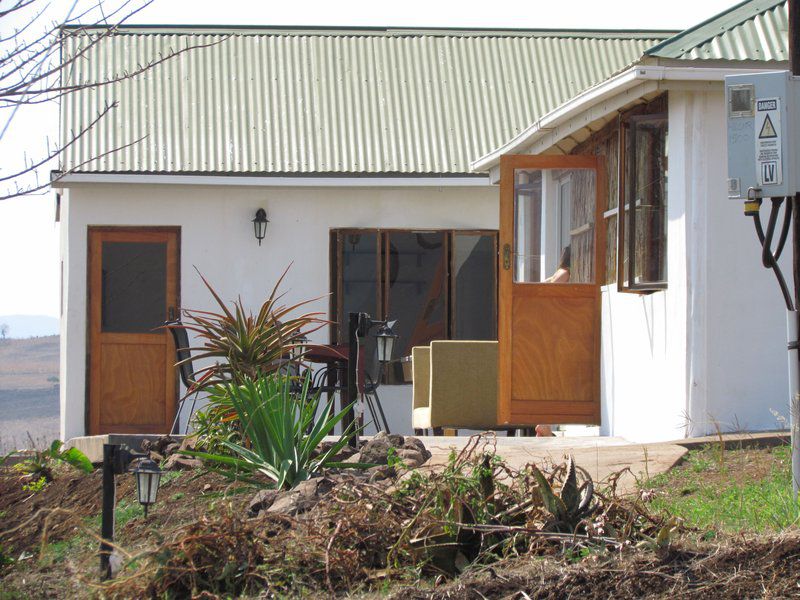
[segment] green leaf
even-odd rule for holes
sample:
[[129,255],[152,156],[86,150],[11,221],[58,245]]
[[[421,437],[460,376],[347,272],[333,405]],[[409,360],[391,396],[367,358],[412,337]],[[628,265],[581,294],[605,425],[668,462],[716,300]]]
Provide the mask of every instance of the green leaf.
[[77,448],[73,447],[62,452],[59,456],[59,458],[74,467],[86,473],[91,473],[94,469],[94,468],[91,462],[85,454]]

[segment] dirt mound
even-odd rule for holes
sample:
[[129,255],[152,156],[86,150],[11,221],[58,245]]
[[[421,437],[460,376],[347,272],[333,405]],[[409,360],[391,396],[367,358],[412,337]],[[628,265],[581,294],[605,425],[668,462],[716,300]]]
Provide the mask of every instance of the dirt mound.
[[693,548],[680,545],[659,553],[628,550],[619,555],[590,557],[576,564],[552,557],[534,560],[527,558],[495,565],[432,590],[402,589],[390,597],[396,600],[472,600],[476,598],[503,598],[549,600],[568,598],[678,598],[707,600],[721,598],[781,598],[800,597],[800,576],[796,573],[800,554],[800,532],[782,536],[728,540],[718,545]]

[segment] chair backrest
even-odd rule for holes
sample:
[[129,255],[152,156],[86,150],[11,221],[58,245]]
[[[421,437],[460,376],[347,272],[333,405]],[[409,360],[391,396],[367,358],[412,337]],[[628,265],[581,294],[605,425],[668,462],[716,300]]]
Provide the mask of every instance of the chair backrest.
[[195,381],[188,336],[187,332],[180,320],[173,320],[165,323],[172,334],[175,345],[177,361],[181,363],[178,366],[179,371],[182,382],[187,389],[194,385]]

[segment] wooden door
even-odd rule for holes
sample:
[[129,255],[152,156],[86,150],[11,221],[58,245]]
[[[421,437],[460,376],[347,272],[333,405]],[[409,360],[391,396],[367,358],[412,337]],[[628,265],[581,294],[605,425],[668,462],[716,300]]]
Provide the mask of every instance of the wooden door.
[[[605,234],[602,213],[605,203],[605,176],[600,157],[591,156],[509,155],[501,159],[499,308],[498,419],[499,424],[525,425],[567,423],[600,424],[600,326],[601,320],[600,283],[604,280]],[[545,282],[557,271],[564,244],[569,245],[571,257],[568,283]]]
[[159,328],[178,307],[179,260],[179,231],[173,228],[90,228],[88,265],[89,291],[89,393],[88,430],[90,434],[119,433],[168,433],[176,412],[177,392],[174,346],[169,331]]

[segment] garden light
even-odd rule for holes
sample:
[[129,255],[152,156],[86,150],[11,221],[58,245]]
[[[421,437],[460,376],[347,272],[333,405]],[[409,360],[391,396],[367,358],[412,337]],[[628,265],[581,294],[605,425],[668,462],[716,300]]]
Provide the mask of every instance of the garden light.
[[147,458],[140,461],[132,471],[136,479],[137,494],[139,503],[144,507],[145,518],[147,515],[148,507],[156,502],[162,471],[153,460]]
[[384,363],[391,361],[393,353],[394,345],[399,336],[393,332],[393,327],[396,321],[387,321],[382,323],[375,335],[377,342],[377,354],[379,362]]
[[254,233],[260,247],[260,245],[266,234],[266,229],[269,222],[267,218],[266,212],[263,208],[259,208],[256,213],[255,217],[252,221],[254,226]]

